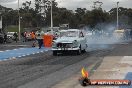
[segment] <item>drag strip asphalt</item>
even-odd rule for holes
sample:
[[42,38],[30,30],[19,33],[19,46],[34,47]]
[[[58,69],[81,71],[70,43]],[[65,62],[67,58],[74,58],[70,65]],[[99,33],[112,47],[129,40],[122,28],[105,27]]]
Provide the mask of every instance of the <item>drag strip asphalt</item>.
[[[122,44],[124,45],[114,45],[113,44],[114,48],[109,47],[109,48],[101,50],[101,47],[99,50],[89,51],[80,55],[71,55],[73,54],[54,56],[52,55],[52,51],[42,52],[23,57],[19,57],[19,59],[17,58],[14,60],[1,61],[0,64],[0,88],[40,88],[49,88],[59,82],[79,72],[83,66],[89,67],[90,66],[95,63],[99,62],[96,68],[98,68],[98,66],[101,62],[105,56],[109,55],[116,54],[116,51],[119,55],[121,54],[122,56],[124,52],[120,52],[120,50],[124,49],[126,52],[125,48],[130,50],[127,51],[132,51],[128,48],[125,47],[127,46],[131,46],[131,43],[130,45],[126,45]],[[100,46],[103,47],[105,46]]]
[[[31,55],[24,57],[19,58],[21,59],[9,60],[0,62],[0,88],[27,88],[23,85],[27,85],[26,84],[36,80],[42,77],[44,80],[39,83],[45,85],[41,87],[44,88],[47,88],[57,83],[58,82],[67,78],[79,71],[82,67],[83,66],[89,66],[103,59],[102,57],[107,53],[110,51],[106,50],[99,50],[97,51],[96,51],[84,53],[81,55],[75,56],[77,55],[65,55],[53,56],[51,51],[49,51],[42,53],[42,52],[37,54]],[[37,86],[34,86],[34,88],[36,87]],[[31,87],[32,86],[28,87],[31,88]],[[40,87],[37,88],[42,88]],[[35,85],[37,84],[33,84]],[[55,79],[52,79],[53,78]]]

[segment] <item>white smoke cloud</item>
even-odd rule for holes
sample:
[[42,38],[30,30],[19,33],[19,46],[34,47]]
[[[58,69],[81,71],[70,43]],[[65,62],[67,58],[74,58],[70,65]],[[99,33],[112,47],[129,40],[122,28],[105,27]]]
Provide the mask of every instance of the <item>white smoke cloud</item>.
[[[116,24],[107,24],[103,23],[105,24],[100,24],[96,25],[97,27],[95,28],[98,28],[99,27],[101,31],[97,31],[97,29],[92,29],[88,27],[84,28],[87,30],[86,34],[88,49],[88,51],[90,51],[102,49],[109,49],[113,47],[110,47],[114,44],[121,44],[131,41],[131,36],[127,34],[126,36],[126,32],[122,33],[115,32],[116,26]],[[130,32],[129,30],[128,32]]]

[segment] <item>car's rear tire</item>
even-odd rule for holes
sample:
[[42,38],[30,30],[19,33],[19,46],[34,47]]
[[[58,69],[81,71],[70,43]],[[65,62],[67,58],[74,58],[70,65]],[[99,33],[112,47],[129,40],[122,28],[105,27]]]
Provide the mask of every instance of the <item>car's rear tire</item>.
[[57,51],[53,51],[53,56],[57,56]]
[[86,46],[84,50],[82,50],[82,53],[86,53],[86,50],[88,46],[86,43]]

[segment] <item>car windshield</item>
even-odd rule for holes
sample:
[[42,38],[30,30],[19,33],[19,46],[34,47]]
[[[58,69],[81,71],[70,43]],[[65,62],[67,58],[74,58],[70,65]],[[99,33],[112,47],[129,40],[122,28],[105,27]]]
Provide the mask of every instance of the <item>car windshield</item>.
[[78,32],[76,31],[62,31],[64,32],[60,32],[60,37],[78,37]]
[[8,32],[7,35],[13,35],[15,33],[12,32]]

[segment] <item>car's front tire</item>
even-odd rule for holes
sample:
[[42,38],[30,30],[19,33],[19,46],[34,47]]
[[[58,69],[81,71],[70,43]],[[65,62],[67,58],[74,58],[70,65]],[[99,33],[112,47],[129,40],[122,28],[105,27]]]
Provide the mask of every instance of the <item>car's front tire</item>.
[[88,46],[86,43],[86,46],[84,50],[81,52],[86,53],[86,50]]
[[82,52],[81,47],[81,45],[77,51],[76,50],[77,55],[80,55]]
[[57,56],[57,51],[53,51],[53,56]]

